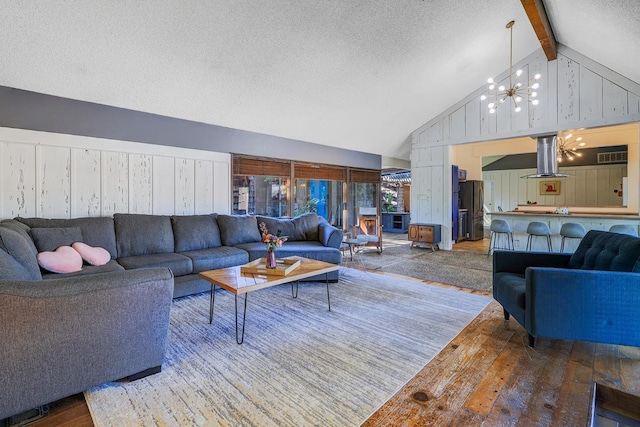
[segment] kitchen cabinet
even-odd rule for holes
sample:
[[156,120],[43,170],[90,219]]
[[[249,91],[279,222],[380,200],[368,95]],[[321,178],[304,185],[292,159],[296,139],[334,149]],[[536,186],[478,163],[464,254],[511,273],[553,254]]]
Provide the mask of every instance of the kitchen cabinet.
[[408,228],[410,217],[409,213],[388,213],[382,212],[382,223],[384,232],[401,233],[406,233],[408,230]]

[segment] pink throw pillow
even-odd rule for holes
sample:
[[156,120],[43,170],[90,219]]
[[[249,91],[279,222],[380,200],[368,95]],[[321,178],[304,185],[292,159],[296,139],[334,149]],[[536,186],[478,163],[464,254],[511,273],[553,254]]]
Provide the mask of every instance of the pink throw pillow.
[[81,242],[76,242],[72,244],[72,248],[81,256],[81,258],[89,264],[96,266],[100,266],[106,264],[110,261],[111,257],[110,253],[106,249],[99,247],[93,247]]
[[37,259],[38,263],[42,268],[55,273],[67,273],[79,271],[82,269],[82,258],[79,253],[69,246],[61,246],[54,251],[45,251],[37,254]]

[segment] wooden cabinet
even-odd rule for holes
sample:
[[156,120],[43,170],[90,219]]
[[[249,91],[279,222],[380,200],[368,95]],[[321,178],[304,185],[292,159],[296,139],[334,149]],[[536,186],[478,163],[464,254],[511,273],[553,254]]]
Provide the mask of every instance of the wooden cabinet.
[[411,242],[411,248],[415,245],[420,246],[421,244],[430,246],[433,252],[436,249],[441,240],[441,225],[433,224],[409,224],[408,238]]

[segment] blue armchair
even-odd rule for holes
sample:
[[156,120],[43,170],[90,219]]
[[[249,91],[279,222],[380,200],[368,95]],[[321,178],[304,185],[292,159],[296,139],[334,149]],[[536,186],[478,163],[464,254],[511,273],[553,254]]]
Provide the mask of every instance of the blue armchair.
[[586,341],[633,346],[640,346],[640,290],[640,238],[616,233],[592,230],[587,233],[574,254],[495,251],[493,261],[493,296],[503,307],[506,321],[512,316],[525,328],[529,335],[529,345],[533,347],[537,336],[549,338]]

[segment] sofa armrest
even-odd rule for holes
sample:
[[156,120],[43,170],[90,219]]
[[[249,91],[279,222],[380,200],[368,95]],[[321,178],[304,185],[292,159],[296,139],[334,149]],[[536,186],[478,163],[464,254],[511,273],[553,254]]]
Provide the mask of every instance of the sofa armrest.
[[92,387],[161,366],[165,352],[173,293],[173,276],[168,268],[156,268],[104,273],[39,281],[0,281],[0,398],[0,419],[4,418],[85,390]]
[[608,343],[622,345],[640,346],[640,318],[637,313],[640,302],[640,273],[607,271],[532,267],[526,270],[526,302],[525,327],[531,335],[552,338]]
[[571,254],[540,252],[508,251],[502,251],[498,250],[493,253],[493,272],[496,273],[504,272],[520,274],[524,275],[527,267],[535,267],[539,266],[561,268],[566,267],[571,257]]
[[333,226],[325,221],[319,221],[318,228],[319,233],[318,234],[319,241],[325,246],[339,249],[341,244],[343,240],[344,234],[343,230]]

